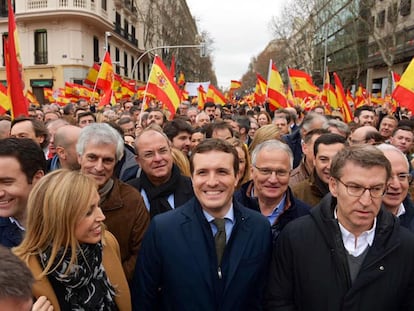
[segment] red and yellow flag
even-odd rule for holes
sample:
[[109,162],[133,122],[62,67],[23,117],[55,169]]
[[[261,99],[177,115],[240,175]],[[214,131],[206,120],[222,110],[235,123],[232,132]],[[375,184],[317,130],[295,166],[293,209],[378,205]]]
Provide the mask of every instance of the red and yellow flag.
[[105,52],[104,60],[100,68],[96,82],[96,87],[102,90],[103,94],[99,102],[98,107],[99,108],[111,103],[112,94],[113,90],[114,79],[114,75],[112,63],[109,52]]
[[275,64],[270,60],[269,72],[269,76],[267,86],[267,98],[269,101],[270,106],[269,107],[271,111],[273,111],[279,108],[283,108],[287,107],[287,100],[286,96],[283,82]]
[[257,78],[256,85],[254,95],[255,102],[261,104],[265,102],[266,98],[267,81],[259,74],[258,73],[256,74]]
[[200,110],[204,109],[204,105],[206,101],[206,93],[202,85],[199,85],[198,89],[198,109]]
[[335,89],[331,83],[330,82],[330,76],[328,71],[326,71],[325,76],[324,86],[323,89],[321,99],[325,104],[326,108],[330,111],[332,111],[332,108],[337,109],[338,107],[338,102],[337,95]]
[[318,87],[314,85],[311,76],[304,72],[300,70],[292,69],[288,69],[288,73],[290,81],[294,96],[304,99],[304,98],[311,97],[311,98],[319,96],[320,93]]
[[360,84],[355,94],[355,108],[368,104],[368,94],[366,89]]
[[171,73],[166,67],[160,58],[156,54],[154,61],[150,74],[148,81],[148,85],[147,90],[148,93],[154,95],[156,99],[162,102],[170,112],[172,117],[173,117],[181,101],[181,96],[180,91],[178,86],[171,75]]
[[92,67],[89,70],[87,76],[84,81],[87,84],[91,86],[95,85],[98,75],[100,69],[100,65],[96,63],[94,63]]
[[23,69],[20,54],[20,50],[18,34],[11,0],[8,0],[8,37],[5,46],[5,61],[7,77],[7,89],[11,104],[12,119],[19,116],[28,116],[28,102],[24,94]]
[[177,83],[179,86],[183,86],[185,83],[185,77],[183,72],[181,70],[180,72]]
[[1,82],[0,85],[0,115],[2,115],[11,110],[11,106],[10,99],[7,94],[7,89]]
[[206,101],[212,102],[216,104],[226,105],[226,100],[223,94],[215,87],[211,84],[210,84],[207,92],[207,96]]
[[414,112],[414,57],[402,75],[399,81],[392,94],[392,98],[394,98],[398,102],[400,106],[408,108],[410,111]]
[[241,86],[241,82],[236,80],[231,80],[230,89],[230,91],[233,91],[239,89]]
[[343,86],[338,75],[334,71],[333,76],[334,76],[335,88],[337,99],[338,106],[340,109],[344,118],[344,122],[347,123],[351,122],[353,119],[353,115],[349,105],[344,91]]

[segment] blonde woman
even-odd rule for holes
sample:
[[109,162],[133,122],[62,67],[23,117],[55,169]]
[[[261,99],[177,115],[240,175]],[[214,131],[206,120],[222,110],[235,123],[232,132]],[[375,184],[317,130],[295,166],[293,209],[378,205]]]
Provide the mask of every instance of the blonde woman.
[[257,130],[253,139],[250,145],[249,144],[249,149],[250,153],[253,151],[256,146],[263,142],[267,140],[273,139],[277,139],[280,140],[281,136],[281,134],[279,128],[274,124],[270,124],[261,127]]
[[121,264],[118,244],[113,235],[105,230],[103,222],[105,218],[98,204],[99,196],[95,182],[88,177],[76,171],[58,170],[47,175],[39,181],[32,190],[28,200],[28,210],[27,231],[21,244],[13,251],[26,263],[36,279],[33,289],[33,296],[37,298],[44,295],[53,305],[54,310],[109,310],[131,310],[129,289]]
[[228,142],[235,147],[238,154],[239,160],[239,180],[238,184],[236,188],[240,188],[240,187],[251,179],[250,176],[251,164],[250,155],[246,144],[236,138],[232,138],[228,140]]

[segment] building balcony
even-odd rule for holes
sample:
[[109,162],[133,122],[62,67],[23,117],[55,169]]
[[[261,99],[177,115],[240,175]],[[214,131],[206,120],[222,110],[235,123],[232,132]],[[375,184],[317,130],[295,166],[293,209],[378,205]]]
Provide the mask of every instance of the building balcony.
[[101,1],[97,0],[96,1],[84,0],[27,0],[19,4],[16,8],[16,13],[19,14],[28,13],[28,14],[32,13],[56,11],[83,11],[86,13],[94,13],[100,15],[107,16],[106,10],[102,9],[101,5]]

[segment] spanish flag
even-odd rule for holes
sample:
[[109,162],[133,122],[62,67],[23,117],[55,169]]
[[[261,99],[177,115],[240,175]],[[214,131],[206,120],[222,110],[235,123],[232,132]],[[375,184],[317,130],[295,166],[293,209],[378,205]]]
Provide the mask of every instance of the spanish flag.
[[94,63],[94,64],[89,70],[87,76],[84,81],[85,83],[91,85],[89,86],[93,86],[96,82],[100,68],[100,65],[96,63]]
[[344,120],[345,123],[349,123],[353,120],[353,116],[352,111],[348,103],[348,101],[341,81],[338,75],[334,71],[333,76],[334,76],[335,88],[337,99],[338,106],[340,109],[342,113]]
[[0,85],[0,115],[2,115],[11,110],[11,106],[10,99],[7,95],[7,89],[1,82]]
[[260,104],[265,102],[266,98],[267,81],[259,74],[257,73],[256,75],[257,77],[254,95],[255,102]]
[[402,75],[394,90],[392,94],[392,98],[396,100],[400,106],[408,108],[410,111],[414,112],[414,58],[413,58],[407,68]]
[[100,68],[96,82],[96,87],[102,90],[103,94],[98,105],[99,108],[111,103],[111,99],[113,90],[114,76],[113,70],[112,63],[109,52],[105,52],[104,60]]
[[319,91],[318,87],[314,85],[311,77],[306,73],[300,70],[292,69],[288,69],[288,73],[290,81],[294,96],[304,99],[309,97],[313,98],[319,96]]
[[226,104],[226,100],[223,94],[216,88],[211,84],[210,84],[208,89],[206,102],[207,101],[209,101],[214,103],[217,104],[225,105]]
[[269,68],[269,76],[267,86],[267,97],[269,101],[269,108],[273,111],[279,108],[283,108],[287,107],[287,100],[284,88],[283,82],[275,64],[270,59]]
[[183,86],[185,83],[185,77],[183,72],[181,71],[180,71],[177,83],[179,86]]
[[202,85],[200,84],[197,90],[198,90],[198,109],[200,110],[204,109],[204,105],[206,101],[206,93]]
[[7,79],[8,95],[10,99],[12,110],[12,116],[13,118],[21,116],[28,116],[28,102],[24,94],[23,69],[20,54],[20,50],[18,34],[11,0],[8,0],[8,37],[4,47],[5,51],[5,60]]
[[240,88],[241,86],[241,82],[236,80],[231,80],[230,89],[230,91],[233,91]]
[[152,94],[155,98],[163,103],[171,113],[171,117],[173,117],[181,101],[181,96],[179,88],[171,75],[171,73],[166,67],[160,58],[156,55],[154,59],[154,62],[149,76],[147,88],[147,93]]

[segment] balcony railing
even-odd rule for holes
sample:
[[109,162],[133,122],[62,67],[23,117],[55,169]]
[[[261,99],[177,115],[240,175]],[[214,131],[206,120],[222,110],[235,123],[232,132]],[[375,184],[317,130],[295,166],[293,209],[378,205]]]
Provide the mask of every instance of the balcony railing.
[[[100,7],[93,2],[89,0],[26,0],[26,8],[25,6],[26,11],[39,10],[49,10],[70,9],[79,9],[90,10],[95,12]],[[20,11],[16,13],[21,13]]]

